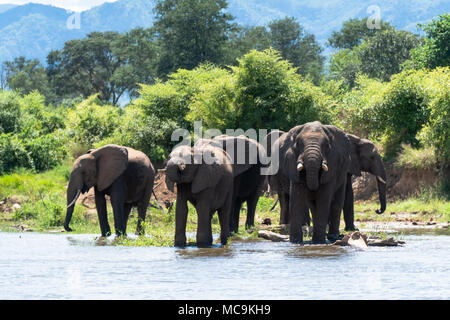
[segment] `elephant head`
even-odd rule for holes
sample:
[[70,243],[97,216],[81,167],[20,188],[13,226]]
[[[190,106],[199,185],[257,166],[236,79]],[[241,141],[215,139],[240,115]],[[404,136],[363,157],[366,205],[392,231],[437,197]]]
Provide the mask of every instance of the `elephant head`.
[[351,171],[352,175],[361,176],[361,171],[368,172],[376,176],[380,203],[380,209],[375,211],[379,214],[382,214],[386,208],[386,171],[380,154],[374,143],[369,140],[360,138],[354,135],[348,134],[347,135],[351,143],[352,148],[351,159],[352,157]]
[[76,159],[73,166],[67,190],[67,209],[64,227],[66,231],[72,231],[69,226],[76,202],[81,193],[87,192],[90,188],[95,186],[99,191],[103,191],[109,187],[126,169],[128,164],[128,150],[124,147],[113,145],[107,145],[97,149],[91,149],[85,154]]
[[166,168],[166,184],[169,190],[174,191],[174,184],[191,184],[191,192],[195,194],[209,187],[215,186],[220,180],[222,174],[222,170],[218,170],[220,165],[226,157],[224,151],[212,145],[207,144],[203,144],[192,147],[188,146],[180,146],[174,149],[169,156]]
[[290,131],[275,142],[280,148],[280,166],[285,174],[292,182],[297,183],[304,182],[310,191],[317,191],[320,185],[330,183],[337,172],[346,171],[350,163],[350,143],[344,132],[333,126],[323,125],[320,122],[316,121],[294,127]]

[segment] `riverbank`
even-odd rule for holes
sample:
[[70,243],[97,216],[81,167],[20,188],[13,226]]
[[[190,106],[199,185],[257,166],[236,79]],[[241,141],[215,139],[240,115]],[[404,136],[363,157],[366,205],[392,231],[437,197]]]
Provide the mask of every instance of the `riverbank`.
[[[35,174],[24,171],[0,177],[0,231],[13,232],[42,232],[55,233],[64,232],[62,227],[65,215],[66,201],[65,195],[67,182],[70,175],[71,166],[66,164],[40,174]],[[376,200],[368,201],[356,201],[355,206],[355,224],[359,229],[377,233],[392,230],[416,228],[430,229],[447,228],[450,221],[450,201],[434,198],[426,200],[415,197],[403,200],[389,201],[386,212],[381,215],[375,214],[378,204]],[[148,208],[147,219],[145,225],[146,237],[120,239],[116,244],[135,246],[172,246],[175,221],[175,207],[172,202],[167,203],[166,199],[158,199],[158,204],[152,196],[151,202],[153,206]],[[245,205],[241,213],[241,231],[230,241],[257,240],[257,231],[266,227],[269,220],[272,226],[279,225],[279,203],[271,210],[277,198],[263,196],[259,199],[255,220],[256,224],[254,230],[246,231],[243,226],[246,214]],[[80,199],[77,203],[71,225],[77,234],[100,234],[95,205],[90,201],[84,201]],[[187,227],[187,233],[191,235],[195,234],[197,226],[195,209],[189,204],[189,213]],[[137,211],[133,207],[128,226],[128,234],[134,233],[137,221]],[[221,233],[217,215],[212,218],[212,231],[216,234]],[[108,202],[109,221],[110,225],[114,225],[111,207]],[[344,223],[342,218],[340,231],[344,232]],[[188,241],[194,242],[196,237],[190,236]]]

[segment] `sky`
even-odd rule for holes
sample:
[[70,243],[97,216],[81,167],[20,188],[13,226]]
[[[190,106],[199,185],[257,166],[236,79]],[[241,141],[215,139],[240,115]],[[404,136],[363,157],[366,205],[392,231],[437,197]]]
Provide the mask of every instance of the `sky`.
[[22,5],[28,3],[38,3],[42,4],[51,5],[71,10],[72,11],[83,11],[102,4],[106,2],[114,2],[118,0],[35,0],[31,1],[23,0],[0,0],[0,4],[11,4]]

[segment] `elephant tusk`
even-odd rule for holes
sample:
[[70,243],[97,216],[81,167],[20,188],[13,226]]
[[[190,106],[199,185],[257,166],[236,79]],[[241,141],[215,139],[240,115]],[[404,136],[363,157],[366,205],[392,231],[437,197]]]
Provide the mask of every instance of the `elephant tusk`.
[[185,164],[179,164],[178,167],[180,171],[184,171],[184,170],[186,166]]
[[303,168],[304,168],[302,163],[300,163],[302,162],[298,163],[297,167],[297,171],[299,171],[299,172],[303,170]]
[[377,180],[382,183],[385,184],[386,184],[386,181],[384,180],[379,176],[377,176]]
[[74,205],[80,195],[81,191],[81,189],[77,189],[77,193],[74,198],[72,202],[66,207],[69,208],[73,205]]
[[322,168],[326,173],[328,170],[328,168],[325,162],[322,162]]

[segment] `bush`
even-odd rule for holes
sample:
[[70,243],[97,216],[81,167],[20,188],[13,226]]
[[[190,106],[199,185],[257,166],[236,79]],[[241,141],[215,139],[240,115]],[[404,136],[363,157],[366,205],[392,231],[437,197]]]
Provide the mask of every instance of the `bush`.
[[68,137],[71,142],[91,147],[98,142],[111,136],[119,123],[120,117],[120,109],[116,107],[107,105],[101,107],[98,103],[97,95],[93,95],[79,104],[72,110],[69,111],[67,124],[68,132],[67,131]]
[[106,144],[112,143],[131,147],[147,154],[152,161],[164,160],[166,156],[170,153],[173,144],[171,141],[171,134],[177,127],[175,122],[170,120],[163,122],[154,115],[148,116],[141,108],[131,105],[124,109],[124,113],[121,118],[119,125],[110,137],[97,143],[94,147],[99,147]]
[[21,121],[21,114],[22,114],[20,106],[20,97],[18,94],[8,91],[0,91],[0,133],[8,133],[17,131],[20,129]]
[[11,134],[0,134],[0,174],[4,174],[12,171],[18,168],[27,168],[31,169],[34,168],[34,163],[32,158],[28,152],[20,139],[16,136]]

